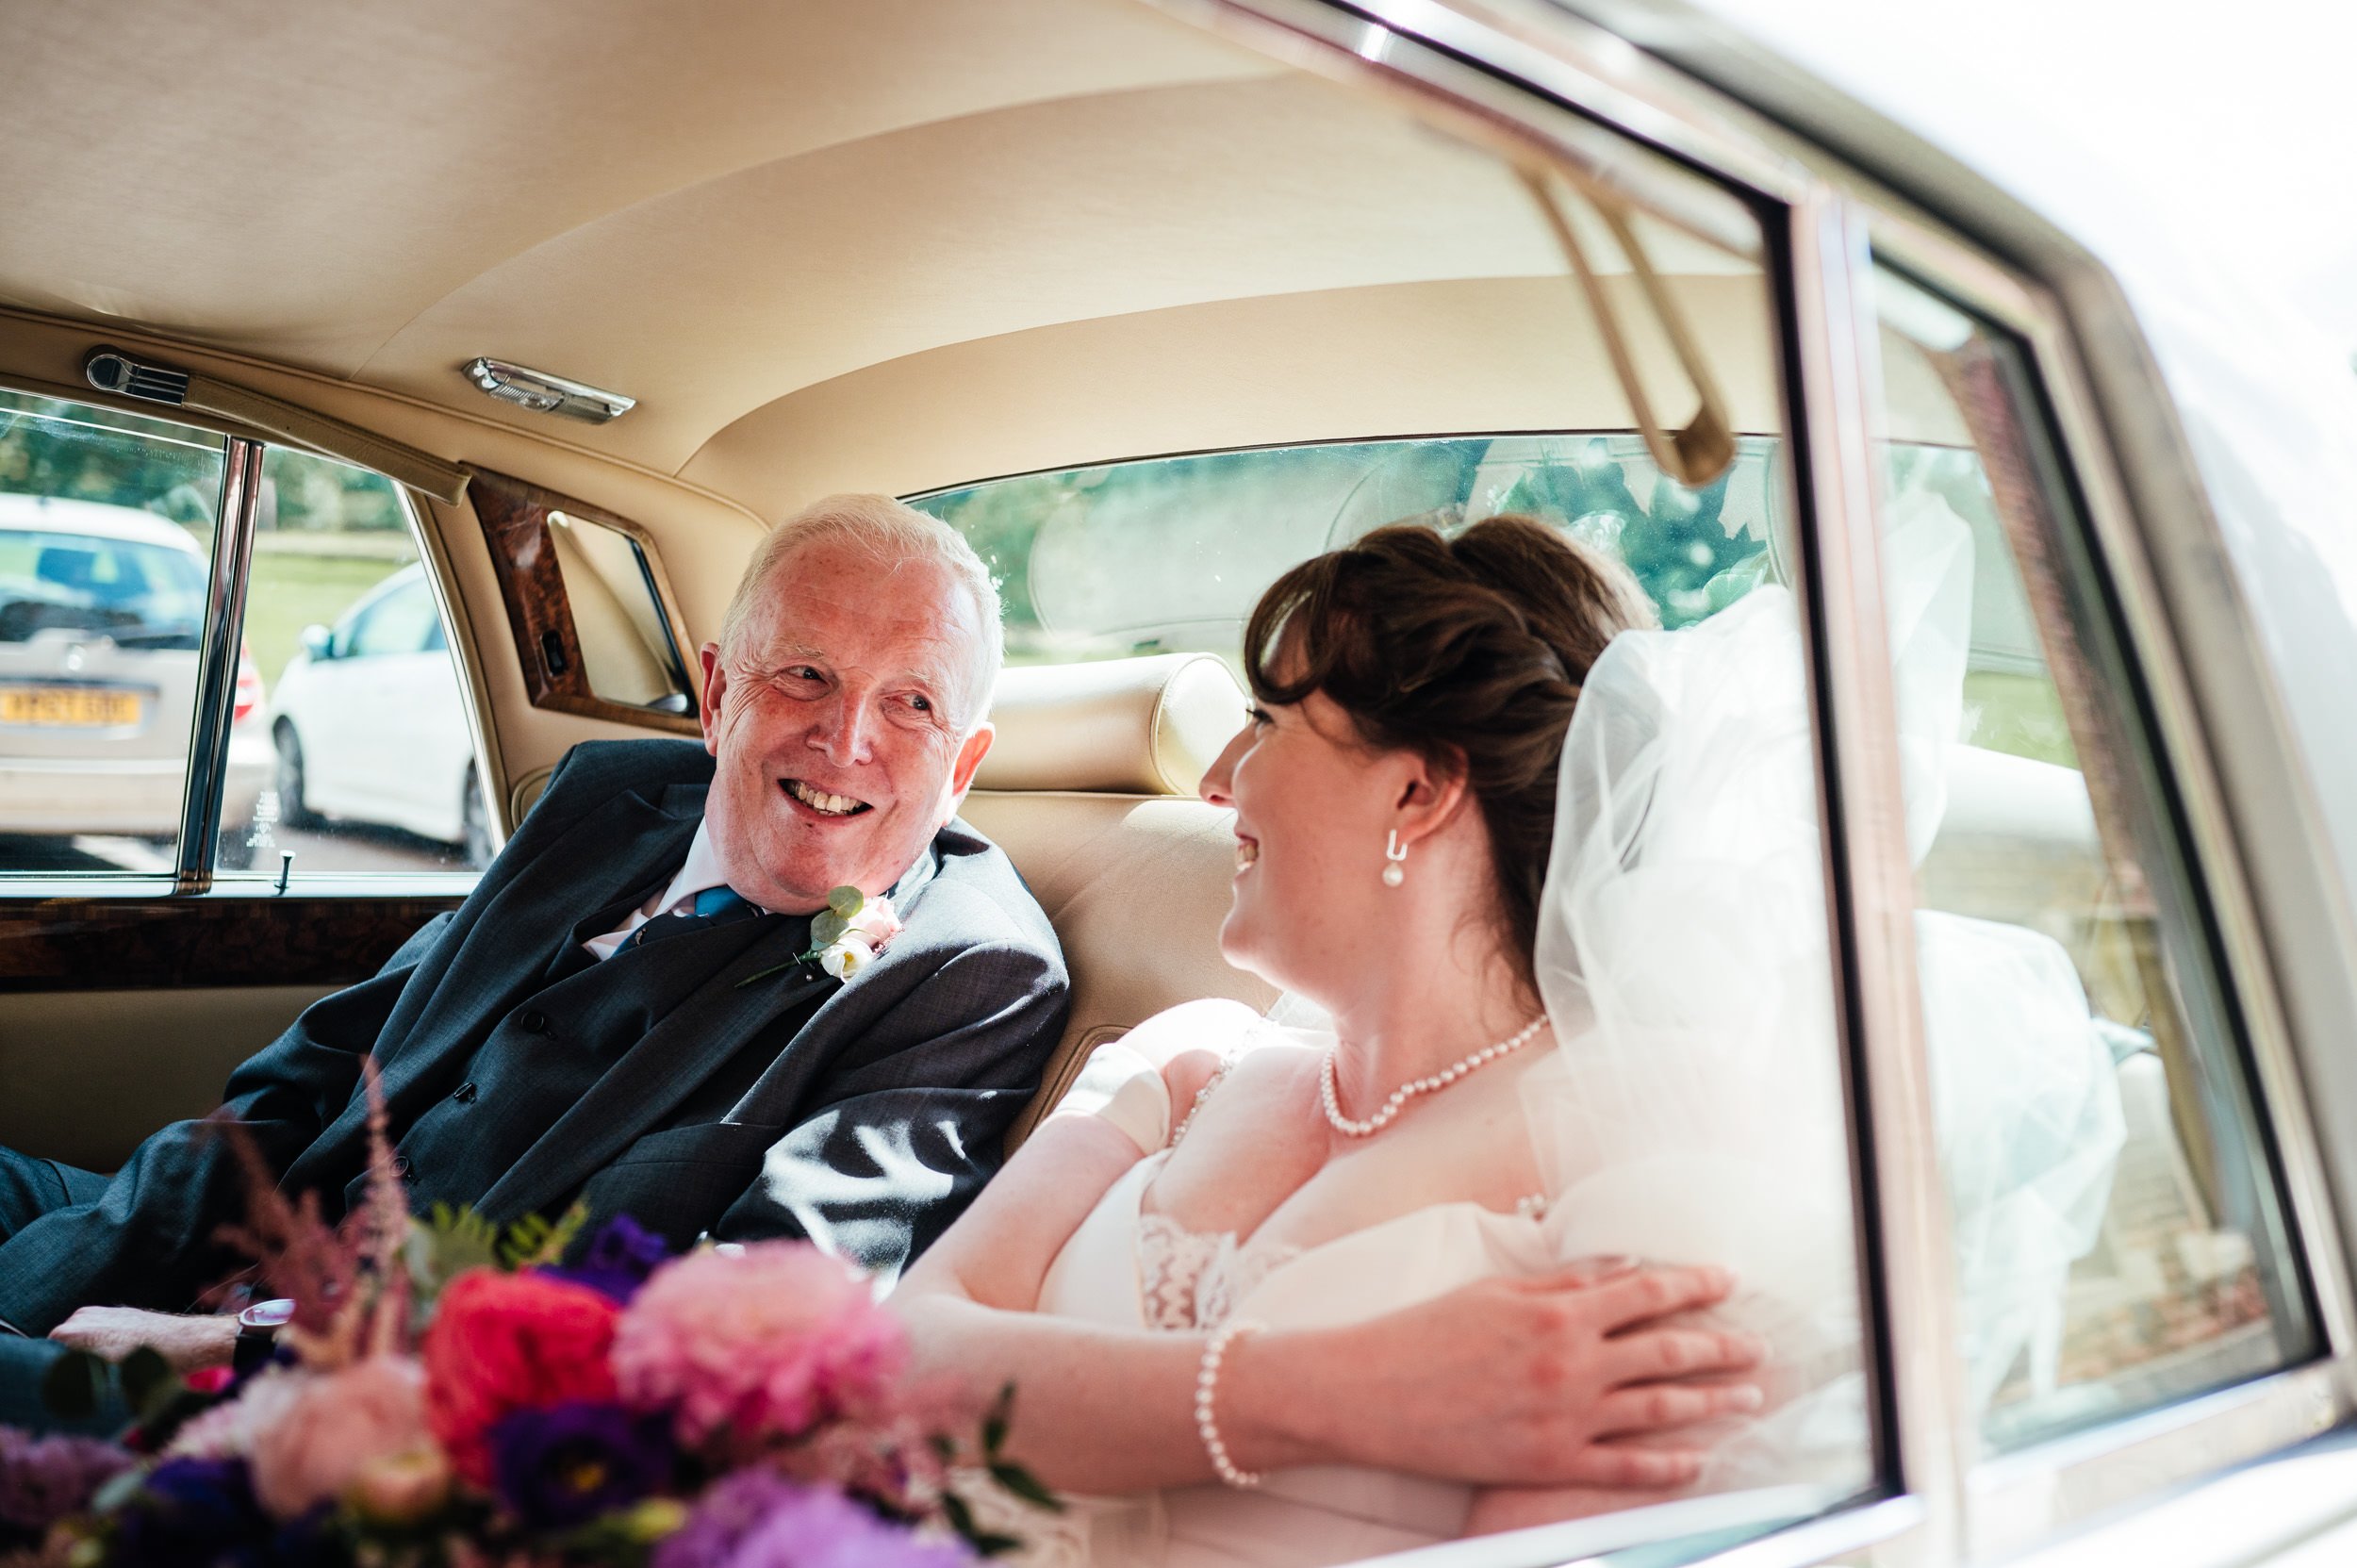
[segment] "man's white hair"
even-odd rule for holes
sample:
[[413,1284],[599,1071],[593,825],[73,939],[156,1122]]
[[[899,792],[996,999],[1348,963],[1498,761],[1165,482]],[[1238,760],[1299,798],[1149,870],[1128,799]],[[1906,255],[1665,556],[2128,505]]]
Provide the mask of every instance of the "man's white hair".
[[956,717],[961,733],[969,733],[984,718],[1004,655],[1001,598],[984,564],[962,534],[948,524],[881,494],[844,493],[820,499],[781,522],[766,535],[750,559],[725,614],[718,641],[723,660],[734,652],[752,605],[774,572],[802,546],[828,540],[847,540],[865,550],[882,569],[907,560],[939,563],[949,570],[972,599],[978,633],[963,710]]

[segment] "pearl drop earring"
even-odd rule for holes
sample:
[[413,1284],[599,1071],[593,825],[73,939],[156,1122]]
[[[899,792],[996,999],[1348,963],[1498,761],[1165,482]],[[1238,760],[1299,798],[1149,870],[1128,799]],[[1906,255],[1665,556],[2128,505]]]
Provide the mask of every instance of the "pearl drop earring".
[[1399,842],[1396,830],[1391,830],[1388,835],[1385,854],[1386,864],[1380,876],[1385,885],[1395,888],[1403,884],[1405,878],[1403,864],[1408,855],[1408,847]]

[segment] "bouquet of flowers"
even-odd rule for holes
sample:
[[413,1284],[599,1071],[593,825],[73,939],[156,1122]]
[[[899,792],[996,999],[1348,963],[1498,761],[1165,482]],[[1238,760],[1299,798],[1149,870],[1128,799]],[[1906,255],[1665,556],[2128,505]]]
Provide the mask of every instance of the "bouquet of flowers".
[[[222,1371],[177,1378],[152,1351],[137,1352],[120,1371],[140,1420],[122,1444],[0,1430],[0,1568],[518,1568],[583,1563],[606,1568],[948,1568],[1020,1543],[981,1529],[954,1485],[978,1473],[1036,1507],[1059,1505],[1004,1453],[1012,1388],[982,1411],[959,1392],[910,1377],[901,1329],[857,1271],[805,1242],[701,1248],[679,1257],[625,1217],[610,1221],[567,1266],[581,1221],[529,1219],[502,1232],[467,1210],[411,1219],[380,1131],[369,1202],[338,1231],[323,1225],[314,1197],[291,1205],[262,1181],[242,1242],[262,1260],[264,1279],[298,1305],[268,1364],[239,1378]],[[69,1358],[51,1379],[52,1403],[88,1402],[92,1366]],[[951,1433],[979,1418],[979,1442],[962,1444]]]

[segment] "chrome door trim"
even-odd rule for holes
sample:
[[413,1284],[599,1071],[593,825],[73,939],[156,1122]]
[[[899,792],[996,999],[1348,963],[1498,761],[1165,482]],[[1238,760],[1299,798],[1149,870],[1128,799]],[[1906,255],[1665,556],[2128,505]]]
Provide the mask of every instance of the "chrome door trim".
[[263,444],[239,437],[229,437],[226,441],[186,775],[174,884],[180,894],[202,894],[211,887],[224,791],[256,514],[262,481]]
[[1964,1401],[1954,1320],[1953,1262],[1915,968],[1916,890],[1906,848],[1893,683],[1880,567],[1879,491],[1871,452],[1879,401],[1871,300],[1861,287],[1868,262],[1864,229],[1846,201],[1822,187],[1789,210],[1789,345],[1803,405],[1792,410],[1795,483],[1807,476],[1815,520],[1807,624],[1817,679],[1830,888],[1846,921],[1845,1035],[1864,1083],[1851,1085],[1858,1169],[1866,1182],[1868,1265],[1879,1264],[1885,1340],[1885,1439],[1901,1485],[1924,1503],[1923,1557],[1947,1561],[1961,1540]]
[[2059,1529],[2192,1477],[2214,1473],[2317,1436],[2336,1425],[2343,1411],[2337,1371],[2331,1363],[2316,1363],[2170,1405],[1981,1463],[1968,1478],[1971,1556],[1975,1560],[2010,1558],[2034,1547]]

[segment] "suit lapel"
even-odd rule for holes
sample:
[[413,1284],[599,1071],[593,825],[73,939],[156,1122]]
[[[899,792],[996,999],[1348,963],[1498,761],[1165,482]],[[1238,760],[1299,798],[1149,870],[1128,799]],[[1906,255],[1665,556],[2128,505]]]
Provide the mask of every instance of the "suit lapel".
[[[502,1220],[542,1210],[576,1188],[646,1132],[661,1125],[669,1113],[772,1019],[822,993],[829,993],[794,1039],[797,1046],[815,1037],[850,987],[808,968],[741,982],[795,958],[799,944],[787,935],[796,926],[756,942],[725,964],[642,1038],[498,1180],[477,1207],[487,1215]],[[938,851],[930,845],[890,893],[906,921],[939,869]],[[674,853],[661,865],[675,870],[701,817],[704,791],[672,791],[692,795]],[[691,938],[670,960],[691,961],[695,943]],[[664,955],[666,944],[647,949],[649,959]]]
[[[742,983],[747,978],[793,960],[799,927],[779,922],[780,930],[739,952],[652,1028],[500,1179],[478,1205],[486,1214],[503,1220],[543,1209],[576,1187],[663,1119],[770,1020],[817,993],[840,988],[842,982],[803,968]],[[649,961],[694,962],[698,941],[692,937],[649,947],[641,957]]]
[[[563,953],[549,950],[549,933],[564,933],[569,942],[596,920],[604,920],[586,935],[609,930],[678,870],[701,818],[704,790],[674,785],[655,800],[626,791],[588,814],[504,888],[482,913],[428,995],[416,999],[413,1027],[395,1040],[380,1039],[377,1055],[385,1096],[399,1127],[410,1119],[407,1100],[421,1084],[430,1094],[445,1063],[477,1048],[503,1015],[539,987]],[[355,1095],[331,1132],[355,1136],[367,1114],[362,1097]]]

